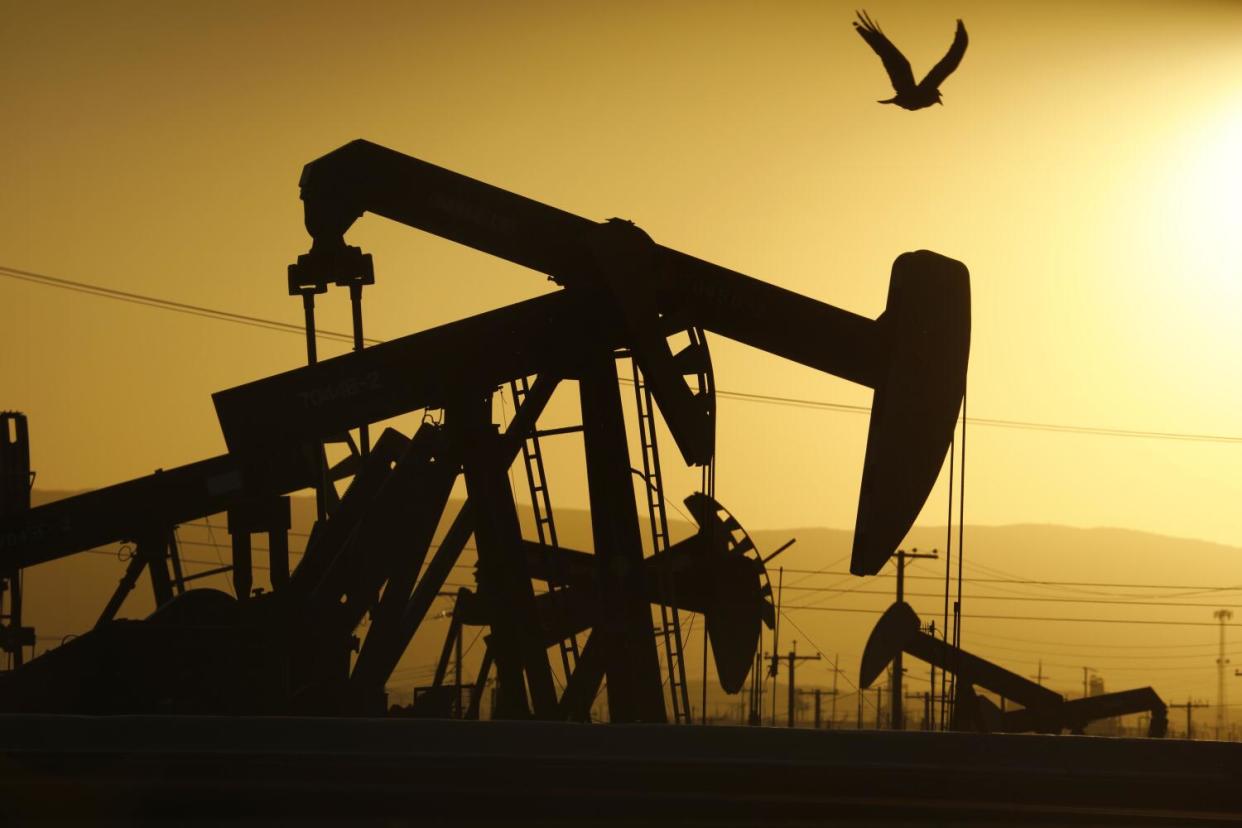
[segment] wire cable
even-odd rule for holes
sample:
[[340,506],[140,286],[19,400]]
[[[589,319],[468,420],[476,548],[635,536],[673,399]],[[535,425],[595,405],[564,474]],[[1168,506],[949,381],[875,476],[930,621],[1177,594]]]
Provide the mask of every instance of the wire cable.
[[[976,578],[968,577],[963,580],[968,583],[1016,584],[1062,586],[1111,587],[1137,589],[1167,589],[1209,592],[1231,592],[1242,591],[1242,584],[1229,586],[1174,585],[1104,582],[1054,581],[1050,580],[1018,578]],[[835,576],[840,575],[851,575],[847,572],[837,571],[795,570],[791,569],[790,572]],[[938,575],[916,575],[906,574],[906,579],[942,580]],[[882,572],[872,577],[883,578],[894,577],[892,573]],[[1179,597],[1171,595],[1161,597]]]
[[[62,278],[0,265],[0,276],[139,305],[221,321],[247,325],[263,329],[305,336],[305,328],[301,325],[263,318],[136,293]],[[353,344],[353,335],[317,328],[316,337]],[[369,344],[378,344],[383,340],[363,338]]]
[[[1048,622],[1122,624],[1161,626],[1178,626],[1219,628],[1220,624],[1216,622],[1207,622],[1143,619],[1128,619],[1048,616],[1020,616],[989,614],[969,614],[963,618],[983,620],[1035,621]],[[807,610],[821,612],[834,612],[882,615],[884,610],[864,608],[853,608],[794,605],[785,608],[792,610]],[[1242,628],[1242,623],[1233,623],[1224,625],[1231,628]]]
[[[976,595],[975,599],[1002,601],[1056,603],[1074,603],[1100,605],[1188,608],[1215,609],[1223,608],[1232,609],[1242,609],[1242,604],[1133,600],[1120,600],[1092,598],[1016,595]],[[822,592],[831,593],[830,597],[837,597],[845,595],[881,595],[888,596],[893,594],[885,590],[868,590],[857,588],[787,586],[787,589],[803,592]],[[904,596],[919,598],[941,598],[941,593],[920,593],[907,591]],[[819,599],[814,603],[805,605],[809,607],[821,605],[824,599]]]
[[[301,325],[242,314],[97,285],[0,265],[0,276],[144,306],[304,336],[306,329]],[[1242,444],[1242,436],[1191,432],[1181,432],[1090,426],[1008,419],[975,417],[966,421],[970,424],[989,427],[1115,437],[1234,444]],[[720,389],[715,392],[719,399],[855,414],[871,414],[869,406]],[[316,337],[353,344],[353,335],[341,332],[317,329]],[[368,345],[382,344],[385,340],[368,337],[363,340]],[[633,382],[625,378],[620,378],[621,383]]]

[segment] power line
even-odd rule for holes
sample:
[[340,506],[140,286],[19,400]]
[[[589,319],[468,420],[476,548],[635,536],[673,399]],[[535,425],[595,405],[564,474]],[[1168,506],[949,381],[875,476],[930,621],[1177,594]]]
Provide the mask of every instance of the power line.
[[[206,522],[199,522],[191,521],[181,524],[181,526],[188,526],[201,528],[205,528],[211,530],[218,528],[225,528],[213,526]],[[309,538],[310,533],[291,530],[286,530],[287,535],[298,537]]]
[[[782,610],[781,616],[793,626],[803,637],[805,641],[815,648],[816,652],[826,657],[826,652],[791,618]],[[856,692],[861,693],[865,692],[849,677],[848,671],[842,670],[838,673]],[[863,700],[864,704],[875,708],[876,706],[867,695],[863,695]]]
[[[199,565],[213,567],[221,566],[221,562],[189,558],[182,556],[178,559],[183,564]],[[111,557],[117,557],[116,553],[101,548],[82,550],[88,554],[105,555]],[[471,588],[476,584],[446,581],[443,585],[458,588]],[[270,566],[253,561],[250,568],[258,570],[269,570]],[[458,565],[453,568],[470,568],[466,565]],[[221,576],[227,574],[222,572]]]
[[[1242,444],[1242,436],[1100,427],[993,418],[970,417],[966,419],[967,425],[1088,435],[1233,444]],[[732,391],[717,388],[715,393],[718,398],[815,410],[823,410],[854,414],[870,414],[871,407],[818,400]]]
[[[1078,584],[1059,587],[1060,591],[1091,595],[1104,595],[1110,597],[1146,598],[1151,597],[1143,594],[1127,593],[1103,592],[1088,588],[1080,588]],[[981,572],[986,576],[1003,579],[1032,580],[1024,576],[981,563],[975,562],[970,567]],[[1164,598],[1187,597],[1208,592],[1219,592],[1219,587],[1206,587],[1202,588],[1187,588],[1180,592],[1164,594],[1158,597]],[[1183,589],[1179,587],[1163,587],[1167,589]]]
[[[1242,605],[1232,605],[1215,603],[1158,601],[1108,599],[1096,598],[1063,598],[1051,596],[1009,595],[979,595],[974,597],[980,600],[1099,604],[1104,605],[1180,607],[1213,609],[1222,607],[1242,609]],[[864,595],[892,595],[888,590],[867,590],[846,588],[820,587],[786,586],[786,590]],[[942,593],[928,593],[906,592],[906,597],[942,598]]]
[[[1097,582],[1079,582],[1013,578],[1007,579],[969,577],[962,579],[967,583],[1001,583],[1049,586],[1080,586],[1126,588],[1195,590],[1206,592],[1219,592],[1242,591],[1242,585],[1226,586],[1203,586],[1169,585]],[[786,572],[836,576],[837,575],[849,575],[849,572],[791,569],[787,567]],[[905,574],[906,579],[943,580],[937,576]],[[873,577],[885,578],[894,577],[892,573],[882,572]]]
[[[1214,665],[1198,666],[1176,665],[1145,665],[1135,666],[1113,665],[1106,665],[1100,669],[1092,671],[1099,674],[1127,672],[1136,673],[1142,673],[1166,671],[1174,671],[1190,673],[1197,672],[1214,671],[1218,668]],[[1044,667],[1052,667],[1060,670],[1081,671],[1082,667],[1081,663],[1075,664],[1050,661],[1046,658],[1022,658],[1010,656],[1004,656],[1005,664],[1026,665],[1037,665],[1042,663]],[[1050,677],[1046,672],[1043,678],[1047,681]]]
[[[1080,643],[1062,640],[1053,641],[1002,635],[990,632],[972,632],[973,636],[986,639],[994,639],[1012,642],[1060,647],[1073,647],[1090,650],[1096,650],[1102,646],[1107,646],[1109,650],[1119,649],[1142,650],[1186,650],[1192,648],[1210,648],[1214,651],[1218,646],[1216,641],[1198,643],[1194,642],[1178,644],[1120,644],[1110,643],[1103,645],[1096,643]],[[1197,653],[1195,657],[1209,657],[1212,653]],[[1164,656],[1155,655],[1142,657],[1160,658]],[[1066,654],[1070,655],[1081,656],[1081,654]],[[1038,652],[1042,650],[1031,650],[1031,652]]]
[[[1210,658],[1214,653],[1188,653],[1136,654],[1132,653],[1116,654],[1100,651],[1109,649],[1108,645],[1092,645],[1097,649],[1089,654],[1056,651],[1043,648],[1029,648],[1005,646],[983,641],[980,647],[980,651],[991,651],[996,650],[1048,657],[1079,659],[1086,657],[1096,660],[1115,660],[1129,662],[1134,660],[1166,662],[1173,660],[1193,660],[1201,662]],[[1226,652],[1226,656],[1241,656],[1242,651]],[[1077,669],[1082,669],[1080,665],[1062,665]],[[1053,664],[1046,660],[1045,664]],[[1206,669],[1216,669],[1212,666]]]
[[[36,284],[68,290],[143,306],[286,333],[305,336],[305,329],[300,325],[201,306],[61,278],[0,265],[0,275]],[[324,329],[316,329],[317,337],[353,344],[353,335]],[[379,344],[382,340],[372,339],[363,339],[370,344]]]
[[[1242,443],[1241,436],[1100,427],[995,418],[970,417],[965,421],[970,425],[1106,436],[1230,443],[1235,444]],[[838,403],[781,396],[721,390],[717,388],[716,395],[726,399],[859,414],[869,414],[871,409],[867,406]]]
[[[1242,444],[1242,436],[1100,427],[995,418],[970,417],[965,422],[970,425],[1105,436]],[[870,414],[871,407],[799,398],[731,391],[717,389],[716,394],[720,398],[801,408],[824,410],[858,414]]]
[[[1080,617],[1020,616],[985,614],[963,614],[963,619],[1062,622],[1085,623],[1124,624],[1164,626],[1182,626],[1219,628],[1219,624],[1215,622],[1178,621],[1166,620],[1086,618]],[[795,605],[784,608],[790,610],[807,610],[821,612],[836,612],[881,615],[885,610],[858,608],[827,607],[811,605]],[[1228,627],[1242,627],[1242,623],[1227,624]]]
[[[305,329],[299,325],[164,299],[144,294],[129,292],[0,265],[0,275],[36,284],[69,290],[144,306],[286,333],[305,335]],[[971,417],[965,421],[969,425],[1087,435],[1232,444],[1242,444],[1242,436],[1101,427],[994,418]],[[716,396],[721,399],[856,414],[869,414],[871,409],[866,406],[800,398],[716,389]],[[352,334],[319,329],[315,332],[319,338],[352,343]],[[385,340],[364,337],[366,344],[380,344]]]
[[[802,583],[815,575],[821,574],[829,570],[843,562],[851,556],[847,554],[834,560],[817,570],[810,571],[806,571],[801,578],[791,582],[791,586]],[[805,572],[800,569],[799,572]]]
[[[207,541],[201,541],[178,538],[178,544],[216,549],[221,549],[220,544]],[[250,547],[255,552],[271,552],[270,548],[259,544],[255,544]],[[305,550],[287,549],[288,554],[292,556],[300,556],[305,554]]]

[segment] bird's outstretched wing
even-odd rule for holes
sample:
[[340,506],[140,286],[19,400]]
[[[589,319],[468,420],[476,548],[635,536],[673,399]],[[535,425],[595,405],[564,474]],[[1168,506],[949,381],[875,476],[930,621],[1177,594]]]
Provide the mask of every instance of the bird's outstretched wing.
[[858,20],[853,23],[854,28],[872,49],[879,55],[888,74],[894,90],[900,95],[915,90],[915,82],[909,61],[891,42],[865,12],[857,12]]
[[920,85],[925,87],[936,88],[958,67],[965,53],[968,43],[968,37],[963,22],[959,19],[957,23],[956,31],[953,43],[946,54],[926,75]]

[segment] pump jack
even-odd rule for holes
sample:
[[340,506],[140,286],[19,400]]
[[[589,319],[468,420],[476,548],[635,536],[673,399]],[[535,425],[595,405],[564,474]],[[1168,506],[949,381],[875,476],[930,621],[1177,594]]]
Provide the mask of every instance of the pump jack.
[[[655,515],[664,508],[654,427],[643,434],[644,482],[651,495],[653,555],[644,560],[615,360],[630,357],[651,414],[657,405],[686,463],[709,468],[714,458],[714,380],[705,332],[709,331],[875,389],[850,571],[871,575],[885,563],[916,517],[943,463],[962,396],[969,344],[969,279],[964,265],[925,250],[901,255],[894,264],[885,313],[873,321],[661,246],[628,221],[594,222],[366,142],[357,140],[306,166],[300,183],[311,247],[289,270],[289,292],[311,298],[332,283],[353,288],[374,279],[370,256],[345,243],[344,234],[363,213],[372,212],[544,273],[564,290],[218,392],[213,401],[230,454],[35,509],[0,524],[0,570],[31,565],[224,510],[235,516],[234,567],[246,564],[249,531],[282,532],[280,496],[310,486],[320,491],[323,515],[288,582],[254,598],[199,589],[164,598],[146,622],[110,621],[0,681],[0,708],[34,710],[133,709],[329,713],[382,711],[384,683],[472,534],[478,551],[477,590],[460,595],[460,622],[488,626],[485,664],[496,666],[498,717],[582,718],[605,677],[612,721],[667,720],[650,605],[705,613],[721,683],[737,693],[749,671],[761,623],[773,623],[769,584],[755,546],[708,490],[686,501],[700,526],[697,536],[672,546]],[[594,539],[593,554],[565,549],[552,537],[523,540],[507,471],[520,451],[529,465],[540,413],[564,379],[578,382]],[[322,444],[418,408],[444,412],[408,438],[390,429],[325,475]],[[117,664],[115,698],[47,697],[40,691],[59,676],[87,674],[104,663]],[[491,421],[491,396],[506,383],[524,389],[513,419],[502,433]],[[428,562],[432,539],[459,474],[469,497]],[[161,677],[122,653],[149,653],[155,644],[182,654]],[[558,699],[546,651],[559,644],[568,682]],[[680,640],[667,647],[671,687],[680,657]],[[531,474],[532,499],[546,504],[546,484]],[[361,646],[353,636],[367,612],[372,620]],[[339,500],[332,480],[353,476]],[[546,581],[549,592],[536,597],[531,579]],[[204,660],[221,675],[190,667]],[[685,718],[673,692],[674,721]],[[222,668],[227,653],[242,667]],[[689,342],[674,353],[670,337]]]
[[[876,624],[865,647],[860,670],[860,687],[868,688],[901,651],[957,675],[953,729],[987,732],[1023,732],[1058,733],[1065,730],[1080,734],[1091,721],[1139,712],[1150,712],[1149,736],[1162,737],[1167,733],[1167,706],[1150,687],[1104,694],[1078,699],[1069,699],[1022,676],[951,645],[923,631],[918,617],[907,603],[897,602],[888,609]],[[1003,711],[974,690],[978,686],[1021,705],[1021,709]]]

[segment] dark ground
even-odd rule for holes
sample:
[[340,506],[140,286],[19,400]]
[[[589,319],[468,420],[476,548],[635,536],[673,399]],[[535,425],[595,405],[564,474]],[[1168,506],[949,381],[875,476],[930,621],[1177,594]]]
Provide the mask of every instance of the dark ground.
[[192,823],[427,825],[519,824],[700,825],[1176,825],[1242,822],[1242,745],[1229,743],[1034,736],[488,722],[346,719],[139,717],[25,717],[0,717],[0,822],[87,820],[93,824]]

